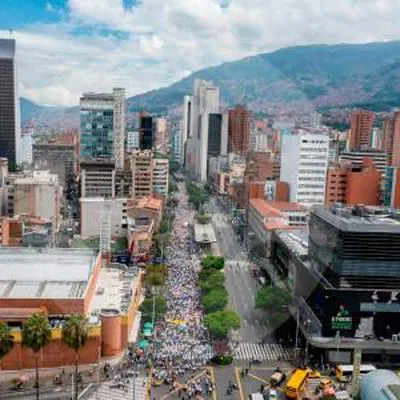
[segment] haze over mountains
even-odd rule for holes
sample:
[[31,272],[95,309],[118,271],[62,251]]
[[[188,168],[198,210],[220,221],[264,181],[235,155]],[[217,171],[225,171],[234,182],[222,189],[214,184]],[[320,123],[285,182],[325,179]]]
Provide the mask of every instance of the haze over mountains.
[[[156,113],[164,113],[180,105],[184,95],[191,93],[193,80],[199,78],[210,80],[220,87],[222,100],[227,106],[245,102],[253,111],[266,111],[271,107],[287,104],[299,106],[313,105],[318,108],[328,106],[352,106],[357,105],[378,110],[389,109],[400,104],[400,41],[362,44],[315,45],[290,47],[200,70],[169,86],[129,98],[127,102],[129,112],[144,110]],[[21,98],[21,120],[25,122],[33,117],[37,120],[50,122],[58,118],[68,118],[75,123],[79,120],[79,108],[43,107]]]

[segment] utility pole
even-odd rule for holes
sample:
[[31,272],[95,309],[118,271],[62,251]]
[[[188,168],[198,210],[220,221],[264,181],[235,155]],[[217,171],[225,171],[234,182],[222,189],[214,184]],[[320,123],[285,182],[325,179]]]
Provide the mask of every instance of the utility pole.
[[297,307],[296,329],[295,342],[295,348],[296,360],[297,358],[298,351],[299,333],[299,324],[300,322],[299,309]]

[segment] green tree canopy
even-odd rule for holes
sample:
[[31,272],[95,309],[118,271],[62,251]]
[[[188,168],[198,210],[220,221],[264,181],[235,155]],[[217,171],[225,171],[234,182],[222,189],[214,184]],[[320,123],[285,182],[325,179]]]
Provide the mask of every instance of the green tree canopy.
[[208,256],[204,257],[201,263],[202,267],[205,269],[211,269],[220,270],[224,268],[224,257],[218,256]]
[[166,265],[162,264],[153,264],[155,265],[151,265],[146,268],[146,273],[150,274],[153,273],[158,273],[162,274],[165,278],[168,276],[168,268]]
[[74,313],[66,320],[62,330],[62,338],[64,342],[76,352],[78,352],[80,348],[84,346],[88,339],[88,335],[89,329],[88,322],[87,318],[83,315],[78,313]]
[[231,329],[235,329],[235,330],[240,328],[240,319],[237,313],[231,310],[224,310],[222,311],[218,311],[214,313],[211,313],[205,316],[205,324],[211,335],[216,338],[226,338],[228,334]]
[[[140,306],[139,310],[142,312],[144,320],[148,321],[152,321],[153,305],[153,299],[151,298],[146,298]],[[161,296],[157,296],[156,298],[155,296],[155,315],[156,319],[161,317],[166,313],[167,309],[166,303],[165,299]]]
[[225,277],[223,273],[219,271],[211,270],[206,270],[203,272],[207,272],[211,271],[211,273],[206,275],[203,275],[203,279],[199,278],[200,286],[202,290],[206,293],[212,290],[219,290],[220,288],[224,288]]
[[203,204],[208,201],[209,197],[209,194],[207,190],[202,186],[197,185],[189,182],[186,187],[187,189],[189,202],[193,204],[197,210],[200,210]]
[[222,290],[213,290],[208,293],[201,298],[201,302],[203,306],[205,313],[207,314],[222,310],[225,308],[228,302],[228,296],[224,287]]
[[198,213],[196,216],[196,221],[200,224],[206,224],[210,223],[211,219],[211,217],[207,214],[202,213]]
[[289,303],[291,298],[290,294],[288,290],[273,286],[264,286],[257,292],[255,302],[256,308],[261,308],[272,313],[280,313],[284,312],[287,307]]
[[165,277],[162,272],[154,272],[146,274],[145,279],[145,283],[151,286],[164,286],[166,278]]
[[0,360],[4,357],[12,350],[14,342],[13,341],[13,336],[11,335],[11,331],[6,322],[0,321]]

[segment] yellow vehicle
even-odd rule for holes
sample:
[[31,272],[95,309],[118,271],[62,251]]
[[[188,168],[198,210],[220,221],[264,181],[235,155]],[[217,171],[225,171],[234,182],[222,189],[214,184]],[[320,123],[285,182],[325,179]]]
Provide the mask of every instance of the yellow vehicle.
[[[353,365],[337,365],[335,371],[337,380],[340,382],[349,382],[351,379],[353,374],[354,368],[353,370]],[[360,375],[363,375],[368,373],[374,370],[376,370],[376,367],[372,365],[368,364],[362,364],[360,367]]]
[[300,398],[301,394],[303,393],[308,376],[308,370],[298,369],[296,369],[290,378],[286,385],[285,390],[285,394],[287,398],[296,399]]
[[307,370],[308,374],[308,378],[311,379],[320,379],[321,377],[321,375],[319,371],[314,369],[308,368]]

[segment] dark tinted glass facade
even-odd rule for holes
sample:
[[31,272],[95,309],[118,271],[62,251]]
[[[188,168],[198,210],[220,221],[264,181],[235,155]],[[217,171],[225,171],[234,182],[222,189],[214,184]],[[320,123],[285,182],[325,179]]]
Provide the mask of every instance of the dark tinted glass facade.
[[11,167],[16,165],[16,130],[15,97],[14,60],[10,58],[0,58],[0,157],[6,157]]
[[380,232],[379,230],[373,231],[373,225],[366,227],[366,231],[362,232],[356,232],[340,230],[316,215],[312,215],[310,219],[310,228],[309,247],[310,255],[321,272],[327,275],[328,279],[335,280],[334,285],[338,284],[337,280],[343,276],[396,277],[400,277],[400,231],[397,233]]
[[221,140],[222,118],[222,114],[213,113],[209,114],[208,129],[208,149],[207,154],[210,156],[216,156],[220,155],[221,149]]
[[142,116],[140,119],[140,128],[139,132],[140,132],[139,144],[140,150],[151,150],[153,146],[153,120],[151,116]]

